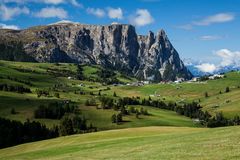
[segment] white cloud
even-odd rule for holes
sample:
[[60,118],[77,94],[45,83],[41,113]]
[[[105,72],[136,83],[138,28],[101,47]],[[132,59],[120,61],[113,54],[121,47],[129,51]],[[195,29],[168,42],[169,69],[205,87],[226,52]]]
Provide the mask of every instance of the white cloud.
[[138,9],[136,12],[135,16],[131,17],[130,19],[130,23],[136,26],[144,26],[150,24],[154,22],[154,18],[151,16],[150,12],[146,9]]
[[215,55],[214,59],[218,59],[219,58],[221,59],[220,63],[216,64],[210,63],[200,63],[197,65],[195,65],[195,69],[196,68],[201,71],[207,73],[212,73],[220,70],[226,68],[224,67],[239,68],[240,66],[240,51],[231,51],[227,49],[221,49],[217,51],[214,51],[213,54]]
[[121,8],[108,8],[108,14],[109,18],[114,19],[123,19],[123,12]]
[[221,36],[213,35],[203,35],[205,36],[201,36],[200,39],[200,40],[207,41],[217,40],[223,38]]
[[55,4],[55,5],[63,3],[65,0],[39,0],[47,4]]
[[220,67],[227,67],[225,66],[235,65],[239,66],[240,64],[240,51],[231,51],[227,49],[221,49],[219,50],[215,52],[214,51],[215,55],[219,56],[222,60],[220,65],[222,66]]
[[194,66],[199,69],[201,71],[207,73],[212,73],[217,70],[217,67],[213,64],[208,63],[204,63],[202,64]]
[[57,17],[55,18],[63,19],[68,17],[68,15],[67,11],[63,10],[65,9],[52,7],[49,7],[41,9],[38,13],[35,14],[36,17],[45,18],[52,18]]
[[103,9],[95,8],[97,9],[93,8],[87,8],[87,13],[90,14],[94,15],[100,18],[104,17],[105,15],[105,11]]
[[14,25],[8,25],[0,23],[0,29],[8,29],[19,30],[20,28],[18,26]]
[[192,22],[188,24],[177,26],[177,28],[186,30],[190,30],[193,29],[194,26],[206,26],[218,23],[224,23],[232,21],[235,19],[235,15],[232,13],[220,13],[206,17],[201,20]]
[[64,3],[69,3],[75,6],[79,7],[83,7],[83,5],[76,0],[0,0],[1,3],[16,3],[20,4],[33,3],[31,2],[36,3],[42,3],[49,4],[58,5]]
[[80,3],[76,1],[78,0],[71,0],[71,4],[78,7],[82,7],[84,6]]
[[10,20],[14,17],[22,14],[29,14],[30,12],[28,8],[26,7],[21,7],[23,8],[17,7],[8,7],[5,5],[0,5],[0,15],[1,19],[7,21],[5,20]]
[[82,7],[83,5],[76,0],[38,0],[38,2],[42,2],[48,4],[52,4],[56,5],[64,3],[69,3],[73,5],[78,7]]
[[210,25],[216,23],[223,23],[231,21],[235,19],[235,15],[231,13],[220,13],[210,16],[207,17],[199,21],[195,22],[192,22],[196,25],[205,26]]

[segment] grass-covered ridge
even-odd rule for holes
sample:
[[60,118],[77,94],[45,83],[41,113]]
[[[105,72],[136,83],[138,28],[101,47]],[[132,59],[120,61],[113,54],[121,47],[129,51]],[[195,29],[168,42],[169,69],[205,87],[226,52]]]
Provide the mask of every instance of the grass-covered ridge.
[[[74,104],[78,106],[81,115],[87,119],[88,124],[91,124],[101,130],[134,127],[149,126],[153,125],[162,126],[196,126],[191,119],[183,116],[181,116],[172,111],[160,110],[160,109],[144,106],[148,110],[151,115],[149,116],[143,116],[141,115],[139,119],[134,116],[136,115],[128,115],[123,117],[124,122],[120,125],[113,124],[111,121],[111,116],[118,112],[111,109],[106,110],[100,109],[96,109],[96,106],[86,106],[85,103],[87,99],[96,99],[98,106],[99,102],[97,101],[99,92],[100,90],[102,95],[109,97],[113,97],[113,91],[110,91],[116,86],[110,85],[103,85],[97,80],[99,79],[98,72],[101,71],[101,67],[97,66],[83,66],[83,74],[86,80],[79,80],[75,79],[77,72],[77,65],[73,64],[59,63],[61,64],[39,63],[14,62],[0,61],[0,84],[5,84],[16,86],[20,85],[31,89],[32,93],[26,93],[22,94],[14,92],[4,91],[0,91],[0,116],[4,118],[21,121],[23,122],[27,119],[38,121],[44,124],[48,127],[52,127],[59,124],[59,119],[36,119],[34,116],[34,111],[41,105],[47,105],[54,102],[61,102],[67,100],[71,100]],[[137,80],[117,72],[114,74],[120,82],[125,83],[133,82]],[[39,90],[49,90],[49,95],[38,97],[36,91]],[[17,114],[10,114],[13,107]],[[55,93],[59,94],[60,98],[54,97]],[[79,94],[80,92],[84,92],[84,94]]]
[[207,159],[239,159],[240,155],[239,149],[240,145],[239,143],[240,139],[240,127],[235,127],[217,128],[213,129],[176,127],[144,127],[142,128],[137,128],[116,130],[93,133],[82,135],[77,135],[57,138],[55,139],[21,145],[0,150],[0,159],[16,160],[19,159],[85,159],[139,159]]
[[[101,126],[100,128],[105,129],[119,128],[110,123],[110,116],[116,112],[112,110],[98,110],[94,107],[89,106],[85,106],[85,100],[93,98],[97,98],[100,94],[105,96],[112,97],[115,91],[118,97],[129,97],[138,96],[142,98],[149,98],[150,95],[152,99],[159,99],[167,102],[172,101],[179,103],[195,101],[200,103],[204,110],[209,111],[213,115],[217,112],[222,112],[227,117],[232,118],[236,115],[240,114],[239,104],[240,82],[239,84],[240,72],[231,72],[226,74],[226,78],[215,80],[210,80],[203,82],[190,83],[186,82],[179,84],[152,84],[141,86],[122,85],[118,86],[110,85],[103,85],[98,81],[101,74],[101,67],[97,66],[82,66],[83,72],[84,80],[79,80],[75,79],[78,70],[77,65],[73,64],[61,63],[54,64],[46,63],[34,63],[18,62],[0,61],[0,84],[5,83],[11,85],[19,85],[31,89],[32,93],[27,93],[21,94],[13,92],[0,91],[0,116],[6,118],[23,121],[27,119],[34,120],[33,113],[36,108],[41,104],[46,105],[53,102],[59,101],[70,100],[77,104],[80,108],[82,114],[89,118],[91,122]],[[127,83],[136,82],[137,80],[115,71],[114,76],[122,83]],[[131,121],[125,127],[121,126],[120,128],[135,126],[139,126],[138,120],[135,120],[134,116],[125,116],[126,121]],[[37,97],[36,92],[37,89],[46,90],[50,90],[50,95],[46,97],[46,96]],[[44,123],[50,127],[58,123],[58,120],[42,119],[37,120]],[[14,108],[18,114],[10,114],[11,108]],[[169,125],[178,126],[175,122],[172,124],[168,122],[162,125]],[[230,88],[230,93],[225,93],[226,86]],[[60,98],[54,97],[55,93],[59,94]],[[206,91],[210,97],[203,96]],[[78,94],[83,91],[86,94]],[[104,123],[108,124],[107,126],[103,126]],[[159,121],[163,120],[160,116]]]
[[[112,88],[111,92],[115,91],[121,96],[135,96],[148,97],[154,95],[156,99],[164,99],[172,101],[183,102],[195,101],[200,103],[203,108],[209,111],[213,114],[217,112],[221,112],[228,117],[233,117],[237,114],[240,115],[240,106],[239,108],[240,102],[239,96],[240,90],[240,72],[231,72],[224,74],[227,76],[224,78],[215,80],[211,80],[200,82],[196,82],[188,83],[190,82],[185,82],[178,84],[173,83],[169,84],[154,84],[146,85],[141,87],[133,86],[120,86]],[[225,94],[226,87],[230,87],[230,92]],[[205,98],[205,94],[207,92],[209,97]]]
[[[221,112],[228,118],[232,118],[236,115],[240,114],[239,104],[240,82],[239,84],[240,74],[237,72],[231,72],[227,73],[225,78],[200,82],[186,82],[178,84],[173,83],[161,84],[146,84],[142,86],[138,86],[134,85],[137,80],[133,78],[122,74],[116,71],[106,70],[98,66],[79,66],[75,64],[59,63],[54,64],[46,63],[38,63],[16,62],[0,61],[0,117],[23,122],[27,119],[45,124],[49,128],[53,128],[57,125],[61,126],[66,113],[61,113],[59,119],[35,118],[36,109],[41,114],[40,104],[50,111],[49,104],[65,104],[61,107],[66,107],[68,103],[77,109],[67,113],[67,116],[75,118],[78,116],[87,122],[87,127],[92,126],[97,128],[98,133],[89,133],[81,135],[76,135],[20,145],[0,150],[0,159],[199,159],[239,159],[239,127],[229,127],[212,129],[204,128],[195,117],[189,118],[185,112],[181,115],[181,105],[187,104],[195,104],[200,103],[203,111],[207,111],[214,116],[216,112]],[[133,112],[123,115],[121,123],[112,123],[112,116],[122,113],[122,108],[114,108],[121,104],[119,100],[123,100],[125,98],[133,100],[137,100],[138,104],[124,104],[125,109],[129,111],[132,106],[136,110],[147,110],[148,114],[141,114],[139,115]],[[103,108],[101,98],[113,101],[112,106]],[[83,130],[76,132],[76,127],[72,133],[84,133],[90,130]],[[162,102],[161,105],[154,106],[155,102]],[[228,86],[230,92],[225,92]],[[168,108],[163,109],[164,103]],[[168,107],[174,106],[172,110]]]

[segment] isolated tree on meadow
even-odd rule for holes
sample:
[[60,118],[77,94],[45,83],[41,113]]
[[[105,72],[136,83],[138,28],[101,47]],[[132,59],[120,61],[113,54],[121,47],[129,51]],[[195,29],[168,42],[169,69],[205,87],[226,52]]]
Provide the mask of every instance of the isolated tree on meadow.
[[54,93],[54,95],[56,98],[60,98],[60,94],[58,93]]
[[149,95],[149,99],[147,100],[151,101],[152,100],[150,96]]
[[77,65],[77,71],[76,78],[79,80],[84,80],[83,67],[81,65]]
[[226,87],[225,91],[226,93],[230,92],[230,88],[228,87]]
[[64,116],[60,122],[60,135],[64,136],[74,134],[73,124],[71,119],[66,116],[65,117]]
[[116,122],[118,125],[121,121],[122,123],[122,114],[120,113],[119,112],[116,116]]
[[208,92],[204,92],[206,93],[204,94],[206,98],[209,97]]
[[112,123],[116,123],[116,114],[113,114],[111,118]]
[[11,109],[11,114],[16,114],[16,112],[14,108]]
[[121,114],[124,115],[128,115],[128,112],[125,106],[122,106],[120,109]]

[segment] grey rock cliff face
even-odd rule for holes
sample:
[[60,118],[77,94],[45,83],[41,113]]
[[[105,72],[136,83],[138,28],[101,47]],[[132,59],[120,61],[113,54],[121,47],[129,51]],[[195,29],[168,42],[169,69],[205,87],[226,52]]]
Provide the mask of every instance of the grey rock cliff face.
[[140,79],[147,79],[156,81],[165,80],[174,80],[178,78],[183,78],[188,79],[192,77],[191,73],[186,68],[181,61],[177,52],[171,44],[168,39],[165,32],[162,30],[158,32],[156,36],[151,32],[146,36],[137,35],[134,27],[130,25],[115,24],[103,26],[99,25],[86,25],[74,23],[62,23],[45,26],[39,26],[16,32],[10,31],[0,31],[1,38],[0,39],[0,43],[14,40],[21,41],[25,52],[39,62],[69,62],[89,64],[96,64],[122,71],[135,76]]
[[157,81],[158,79],[169,80],[174,80],[177,78],[181,78],[188,79],[192,77],[192,75],[187,69],[184,65],[179,56],[177,52],[172,45],[168,39],[168,38],[164,30],[160,30],[157,34],[158,35],[154,36],[154,33],[150,32],[147,36],[138,36],[138,39],[140,47],[138,57],[139,57],[140,65],[139,69],[140,68],[136,74],[137,75],[146,79],[154,79]]

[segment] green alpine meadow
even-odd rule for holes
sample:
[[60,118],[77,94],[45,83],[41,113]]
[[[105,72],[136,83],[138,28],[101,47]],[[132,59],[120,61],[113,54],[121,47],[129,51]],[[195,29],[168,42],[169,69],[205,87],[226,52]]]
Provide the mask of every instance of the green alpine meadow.
[[0,0],[0,160],[236,160],[240,159],[240,64],[239,31],[239,8],[240,2],[236,0],[135,0],[107,0],[103,1],[95,0],[88,1],[78,0]]

